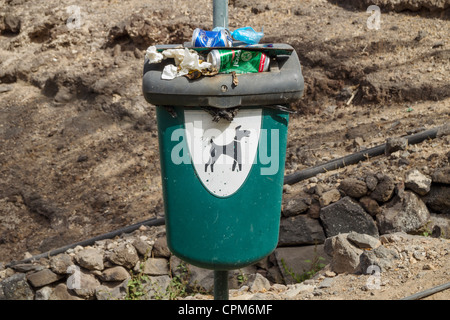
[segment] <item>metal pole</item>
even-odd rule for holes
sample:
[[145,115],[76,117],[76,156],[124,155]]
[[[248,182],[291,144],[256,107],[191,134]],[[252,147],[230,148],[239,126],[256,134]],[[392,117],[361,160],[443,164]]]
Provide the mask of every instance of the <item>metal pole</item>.
[[219,27],[228,28],[228,0],[213,0],[213,26],[214,28]]
[[228,271],[214,271],[214,299],[217,300],[228,300],[229,298],[228,283]]

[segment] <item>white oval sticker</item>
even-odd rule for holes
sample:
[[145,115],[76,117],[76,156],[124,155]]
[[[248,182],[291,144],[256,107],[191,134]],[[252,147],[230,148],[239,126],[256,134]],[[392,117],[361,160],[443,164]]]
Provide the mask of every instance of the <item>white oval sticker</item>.
[[240,110],[232,122],[225,120],[213,122],[210,114],[202,110],[185,110],[184,114],[185,120],[185,132],[192,163],[199,178],[207,190],[218,197],[227,197],[236,193],[246,180],[255,161],[260,135],[262,119],[262,109]]

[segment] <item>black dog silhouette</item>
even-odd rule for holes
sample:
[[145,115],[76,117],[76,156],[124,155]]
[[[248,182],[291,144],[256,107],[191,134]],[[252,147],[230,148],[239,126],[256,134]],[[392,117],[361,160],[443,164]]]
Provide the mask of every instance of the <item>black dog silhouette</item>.
[[222,155],[228,156],[234,159],[234,161],[232,169],[233,173],[238,165],[239,171],[242,171],[242,159],[241,142],[242,138],[250,136],[250,131],[246,130],[240,130],[241,126],[235,127],[236,135],[233,141],[227,145],[221,146],[217,145],[211,138],[211,143],[210,158],[208,162],[205,166],[205,172],[207,172],[208,166],[211,166],[211,172],[214,172],[214,165],[219,157]]

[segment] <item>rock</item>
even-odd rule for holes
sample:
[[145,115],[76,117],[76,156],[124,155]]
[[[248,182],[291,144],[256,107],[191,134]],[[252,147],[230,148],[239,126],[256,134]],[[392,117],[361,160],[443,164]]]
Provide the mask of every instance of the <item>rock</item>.
[[77,276],[79,276],[79,282],[80,280],[79,287],[77,287],[73,288],[73,291],[80,297],[85,299],[89,299],[95,296],[96,290],[100,285],[100,282],[96,279],[94,275],[87,273],[83,271],[79,271],[81,272],[77,272]]
[[302,196],[296,193],[290,193],[292,194],[285,195],[283,198],[282,212],[283,216],[288,217],[298,215],[303,213],[307,211],[308,210],[311,203],[311,199],[308,197],[300,197]]
[[440,168],[435,170],[432,176],[432,179],[433,183],[439,183],[446,184],[450,184],[450,166],[446,166],[448,167]]
[[322,193],[319,199],[319,202],[322,207],[327,206],[339,200],[341,197],[339,190],[336,189],[332,189],[328,191]]
[[61,253],[63,254],[59,254],[56,256],[52,256],[50,259],[50,267],[52,271],[58,274],[66,274],[68,269],[71,265],[73,265],[72,257],[65,253]]
[[170,293],[166,292],[171,282],[171,278],[167,274],[162,276],[157,276],[149,277],[147,281],[144,282],[143,287],[143,291],[146,293],[142,299],[146,300],[155,299],[163,299],[165,300],[170,298]]
[[424,226],[429,221],[430,215],[425,203],[415,194],[409,191],[405,191],[401,197],[399,196],[394,197],[391,201],[382,207],[382,212],[376,216],[377,224],[381,235],[382,234],[404,231],[402,232],[412,232],[417,230]]
[[[9,300],[34,300],[34,294],[30,286],[27,281],[25,273],[17,273],[13,275],[0,282],[0,299]],[[1,296],[3,291],[3,297]]]
[[363,197],[359,200],[359,202],[360,204],[366,212],[368,212],[372,217],[376,217],[377,214],[381,213],[381,208],[376,200],[373,199],[367,196]]
[[351,178],[347,178],[342,181],[339,186],[339,190],[343,191],[346,195],[351,197],[354,198],[360,198],[366,195],[368,190],[367,186],[365,182],[357,179]]
[[153,253],[154,257],[157,257],[170,258],[171,254],[167,244],[167,239],[165,233],[164,235],[157,238],[153,246]]
[[17,34],[20,33],[21,25],[21,19],[18,17],[10,14],[6,14],[4,18],[4,30],[13,34]]
[[411,190],[420,195],[424,195],[428,193],[430,190],[432,180],[423,174],[418,170],[417,169],[413,169],[413,170],[408,171],[405,176],[405,187]]
[[128,278],[130,277],[130,275],[126,269],[124,267],[120,266],[116,266],[116,267],[109,268],[104,270],[99,278],[103,281],[110,282],[114,282],[123,281]]
[[347,239],[349,241],[358,248],[363,249],[374,249],[380,246],[381,244],[380,240],[374,237],[365,234],[355,233],[357,232],[352,232],[348,234]]
[[139,260],[139,257],[137,252],[134,246],[130,244],[123,244],[116,248],[115,248],[113,252],[109,255],[108,256],[108,260],[117,265],[122,266],[128,269],[130,269],[134,267]]
[[77,296],[70,292],[69,291],[65,283],[59,283],[53,290],[53,291],[50,296],[49,300],[83,300],[82,298]]
[[389,176],[388,175],[384,175],[379,178],[378,179],[379,182],[371,194],[371,198],[381,203],[386,202],[392,197],[395,188],[395,184],[393,179]]
[[265,277],[258,273],[254,274],[249,276],[249,291],[253,293],[260,292],[264,292],[269,290],[271,286],[270,283]]
[[[214,271],[201,268],[188,264],[184,262],[175,256],[173,254],[170,259],[170,265],[173,276],[178,276],[182,280],[187,282],[187,289],[190,290],[199,289],[208,292],[212,293],[214,288]],[[230,285],[229,287],[231,290],[232,288]],[[231,275],[231,271],[229,274]]]
[[430,191],[427,195],[422,198],[426,204],[432,211],[436,213],[440,213],[449,214],[450,212],[450,185],[432,185]]
[[312,269],[312,262],[314,261],[321,264],[326,264],[331,261],[324,250],[324,245],[313,245],[309,246],[278,248],[277,248],[274,253],[279,270],[283,278],[284,283],[289,284],[297,283],[301,276]]
[[349,242],[347,238],[348,234],[343,233],[326,239],[324,246],[325,251],[331,258],[330,268],[334,272],[338,274],[343,273],[354,273],[359,271],[360,257],[364,250],[358,248],[354,246]]
[[53,294],[53,290],[51,287],[47,286],[44,287],[36,291],[35,296],[35,300],[49,300],[51,296],[52,292]]
[[0,84],[0,93],[9,92],[7,91],[12,91],[13,89],[14,88],[10,85],[8,85]]
[[385,154],[388,155],[389,155],[396,151],[401,150],[406,150],[408,146],[408,140],[405,138],[388,138],[386,141]]
[[142,257],[147,257],[151,254],[152,248],[152,246],[140,239],[136,239],[133,241],[133,245],[137,251],[139,255],[144,256]]
[[95,290],[95,296],[97,300],[124,300],[127,295],[127,294],[129,279],[127,279],[118,285],[114,285],[106,284],[98,286]]
[[450,214],[431,214],[430,221],[431,221],[432,229],[432,237],[450,239]]
[[169,269],[168,262],[166,259],[162,258],[150,258],[145,261],[143,265],[142,272],[145,274],[154,276],[167,275],[169,274]]
[[359,204],[352,201],[350,197],[344,197],[344,198],[335,203],[321,209],[320,214],[320,220],[321,220],[327,237],[331,237],[341,233],[347,233],[353,231],[378,237],[378,229],[373,219]]
[[104,269],[103,258],[103,254],[104,253],[99,250],[92,248],[88,248],[78,252],[75,257],[76,260],[80,266],[89,270],[98,270],[100,271]]
[[376,187],[378,183],[378,179],[374,176],[376,175],[368,174],[365,179],[366,185],[368,189],[368,190],[373,191]]
[[31,271],[35,271],[33,272],[39,271],[45,269],[43,266],[34,264],[32,263],[19,263],[21,264],[16,264],[10,267],[13,269],[18,272],[21,272],[26,273]]
[[285,246],[322,243],[325,239],[325,235],[323,229],[318,220],[309,217],[305,215],[299,215],[294,217],[284,218],[281,219],[280,224],[279,246]]
[[288,290],[281,294],[282,298],[289,300],[290,299],[295,299],[296,296],[302,293],[311,292],[313,292],[315,286],[307,284],[302,283],[298,284],[288,285]]
[[322,280],[318,287],[319,289],[330,288],[332,285],[334,281],[334,279],[332,278],[326,278]]
[[447,123],[439,127],[437,133],[437,138],[444,137],[442,136],[450,135],[450,125],[447,121]]
[[365,274],[373,274],[369,271],[373,269],[373,266],[377,266],[380,268],[380,272],[386,271],[387,269],[391,268],[395,260],[399,258],[399,257],[395,250],[389,249],[383,246],[381,246],[373,250],[363,252],[360,257],[360,271]]
[[27,279],[33,287],[41,287],[50,284],[59,280],[63,277],[53,272],[49,269],[43,269],[43,270],[33,273],[27,275]]

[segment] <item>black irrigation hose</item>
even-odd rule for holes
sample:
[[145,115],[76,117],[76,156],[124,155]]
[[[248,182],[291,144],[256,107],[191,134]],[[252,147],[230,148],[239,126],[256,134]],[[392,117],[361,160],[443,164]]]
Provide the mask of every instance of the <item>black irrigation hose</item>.
[[[358,163],[369,158],[381,155],[385,153],[386,143],[369,149],[363,150],[353,154],[337,159],[331,161],[321,165],[310,168],[285,176],[284,183],[285,184],[291,185],[315,176],[319,174],[345,167],[346,166]],[[416,144],[428,139],[435,139],[439,128],[435,128],[405,137],[408,141],[409,144]]]
[[445,290],[450,289],[450,282],[447,283],[442,285],[440,285],[435,287],[409,296],[402,299],[400,300],[419,300],[421,299]]
[[63,253],[69,249],[75,248],[77,246],[86,246],[94,244],[97,241],[108,239],[111,239],[122,234],[132,232],[138,229],[142,226],[160,226],[165,224],[165,218],[156,218],[148,220],[139,223],[116,230],[99,236],[76,243],[40,254],[20,261],[13,261],[5,267],[11,267],[16,265],[21,264],[32,262],[38,260],[42,258],[47,258],[58,254]]
[[[334,170],[350,165],[355,164],[363,160],[383,154],[385,150],[385,144],[368,149],[349,155],[345,157],[333,160],[322,165],[306,169],[302,171],[286,176],[285,175],[284,184],[289,184],[291,185],[303,180],[310,178],[318,174]],[[136,230],[142,226],[158,226],[166,224],[164,218],[145,220],[140,223],[122,228],[109,233],[105,234],[86,240],[44,253],[19,261],[10,263],[5,267],[10,267],[18,264],[27,263],[40,259],[56,255],[64,252],[79,245],[84,246],[91,245],[100,240],[109,239],[113,238],[124,233],[128,233]],[[428,139],[435,139],[439,128],[435,128],[423,132],[405,137],[408,141],[409,144],[416,144]]]

